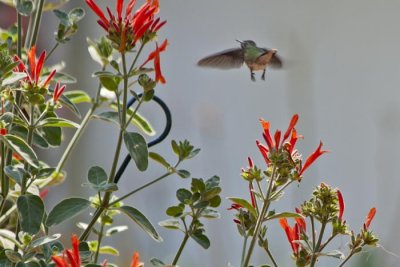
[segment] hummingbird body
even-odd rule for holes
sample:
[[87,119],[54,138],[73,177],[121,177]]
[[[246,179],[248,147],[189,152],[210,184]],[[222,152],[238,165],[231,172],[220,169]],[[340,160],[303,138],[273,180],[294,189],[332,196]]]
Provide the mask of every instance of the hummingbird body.
[[278,68],[282,67],[282,62],[280,58],[276,55],[277,50],[273,49],[269,49],[257,47],[256,42],[249,40],[244,41],[237,41],[241,43],[241,48],[231,49],[220,52],[206,57],[202,59],[198,62],[198,65],[204,67],[210,67],[223,69],[240,68],[245,62],[250,70],[251,76],[251,80],[255,82],[254,71],[260,70],[264,71],[261,77],[265,81],[265,75],[267,66]]

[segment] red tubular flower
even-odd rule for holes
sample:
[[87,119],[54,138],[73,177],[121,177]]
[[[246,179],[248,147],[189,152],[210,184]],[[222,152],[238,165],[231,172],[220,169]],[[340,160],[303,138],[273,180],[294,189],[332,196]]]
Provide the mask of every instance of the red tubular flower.
[[1,128],[0,131],[0,135],[4,135],[3,136],[7,134],[7,129],[5,128]]
[[138,252],[134,252],[130,266],[131,267],[139,267],[143,266],[143,263],[139,262],[139,254]]
[[243,207],[239,204],[235,203],[231,204],[231,207],[226,210],[234,210],[232,209],[236,210],[238,210]]
[[372,221],[375,216],[376,212],[376,208],[374,207],[372,208],[371,208],[365,220],[364,224],[364,228],[366,231],[369,227]]
[[[71,239],[72,241],[72,250],[65,249],[67,250],[63,251],[65,252],[62,257],[60,256],[52,256],[52,259],[56,265],[56,267],[80,267],[81,265],[80,257],[79,252],[79,240],[76,235],[73,235]],[[66,259],[65,255],[66,253],[67,257]]]
[[257,147],[258,147],[263,157],[267,164],[267,166],[270,162],[269,158],[268,157],[268,148],[257,140],[256,141]]
[[42,84],[39,84],[40,76],[45,60],[46,56],[46,52],[44,51],[40,54],[39,58],[36,62],[36,48],[34,45],[28,52],[28,63],[29,69],[16,55],[15,57],[15,61],[19,61],[20,63],[18,66],[18,70],[27,74],[26,81],[27,81],[29,85],[34,86],[47,87],[56,73],[56,70],[52,70],[49,75],[46,79]]
[[270,122],[266,121],[262,119],[260,119],[260,121],[264,130],[263,136],[266,142],[269,149],[270,150],[271,150],[275,147],[270,133]]
[[248,157],[249,168],[253,168],[254,164],[253,163],[253,159],[252,161],[251,157]]
[[321,141],[320,144],[317,148],[306,160],[305,164],[304,164],[299,172],[299,176],[301,176],[307,168],[311,166],[314,161],[320,156],[323,154],[329,152],[326,150],[321,150],[323,144]]
[[[157,49],[151,52],[146,60],[140,67],[141,68],[146,64],[152,60],[154,60],[156,56],[157,50]],[[168,44],[168,40],[166,39],[165,39],[162,44],[158,47],[158,53],[164,52],[165,51]]]
[[65,89],[65,85],[64,85],[60,87],[59,83],[57,83],[54,90],[53,97],[53,102],[55,103],[57,102],[59,98],[62,94]]
[[344,213],[345,205],[342,194],[339,190],[337,190],[337,194],[339,207],[339,211],[338,218],[340,222],[342,221],[343,213]]
[[146,2],[134,12],[133,11],[136,1],[137,0],[130,0],[126,7],[125,15],[123,17],[123,0],[117,0],[116,5],[116,17],[107,6],[108,20],[104,13],[94,1],[95,0],[85,0],[88,5],[99,18],[98,23],[101,27],[105,29],[108,34],[108,38],[117,45],[120,52],[128,51],[135,46],[136,42],[149,33],[149,38],[153,38],[154,34],[167,22],[165,21],[160,22],[159,18],[155,19],[155,15],[159,9],[159,5],[158,1],[148,1]]
[[276,149],[279,149],[280,140],[281,136],[281,131],[277,130],[276,131],[274,135],[274,137]]
[[300,233],[298,224],[296,223],[293,228],[290,227],[288,223],[286,218],[281,218],[279,221],[281,226],[285,232],[287,236],[287,238],[292,248],[293,253],[296,255],[298,255],[299,249],[299,244],[292,241],[299,240],[300,238]]
[[299,118],[299,115],[298,114],[294,114],[288,127],[288,128],[285,133],[283,138],[282,143],[287,139],[292,131],[293,131],[296,124]]
[[163,76],[161,71],[160,60],[160,51],[157,44],[156,45],[156,51],[157,51],[154,59],[154,63],[155,77],[155,81],[157,82],[161,82],[163,84],[167,83],[166,82],[165,78]]
[[[299,228],[301,232],[306,232],[306,222],[304,218],[295,218],[296,223],[299,225]],[[302,215],[301,210],[299,208],[295,208],[296,213],[297,213],[301,215]]]

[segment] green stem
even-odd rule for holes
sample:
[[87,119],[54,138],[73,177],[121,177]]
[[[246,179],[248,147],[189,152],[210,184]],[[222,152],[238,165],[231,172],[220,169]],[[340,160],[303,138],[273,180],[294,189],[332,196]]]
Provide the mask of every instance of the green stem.
[[345,259],[338,267],[340,267],[344,266],[347,262],[354,254],[354,250],[353,249],[350,253]]
[[132,120],[136,114],[138,110],[143,102],[144,98],[143,100],[143,97],[141,98],[140,99],[137,106],[135,108],[133,112],[127,121],[125,126],[123,127],[127,128],[129,125],[129,124]]
[[248,235],[246,235],[244,236],[243,245],[241,257],[241,266],[243,266],[244,259],[247,248]]
[[94,258],[94,263],[97,264],[100,248],[103,236],[104,230],[104,223],[102,222],[101,224],[100,231],[98,235],[98,241],[96,250]]
[[88,237],[90,232],[97,220],[101,215],[105,209],[104,207],[100,206],[95,212],[88,226],[85,230],[81,235],[79,239],[81,242],[86,240]]
[[114,201],[113,200],[110,204],[109,202],[109,206],[111,206],[117,203],[142,190],[157,182],[158,182],[172,174],[172,172],[168,172],[164,174],[150,182],[130,192]]
[[81,123],[80,126],[75,133],[64,152],[56,168],[55,172],[58,173],[62,170],[73,149],[78,141],[85,130],[91,117],[96,109],[97,105],[93,105],[91,109],[89,109]]
[[323,235],[325,230],[326,224],[324,221],[322,224],[321,222],[321,227],[319,237],[317,243],[314,247],[314,248],[311,260],[310,267],[314,267],[318,257],[318,252],[319,254],[320,248],[319,250],[322,241]]
[[[34,129],[35,129],[34,124],[35,126],[34,111],[34,106],[32,103],[30,106],[29,122],[27,138],[27,143],[30,147],[32,145]],[[24,195],[28,189],[27,185],[27,181],[28,177],[24,176],[22,180],[21,189],[21,195]],[[30,164],[26,163],[24,165],[24,170],[27,171],[29,170],[29,165]]]
[[172,266],[175,266],[177,263],[186,244],[189,238],[189,234],[186,232],[181,244],[174,259],[172,263]]
[[272,262],[275,267],[278,267],[277,263],[274,258],[271,252],[268,247],[263,247],[268,255]]
[[255,228],[247,254],[245,258],[245,260],[242,266],[243,267],[247,267],[249,264],[252,253],[261,228],[262,223],[270,205],[272,186],[274,182],[276,173],[276,166],[274,166],[272,172],[267,192],[266,198],[265,198],[261,212],[258,217],[257,220]]
[[43,6],[45,1],[43,0],[38,0],[37,9],[35,16],[33,28],[33,32],[29,43],[29,48],[30,48],[36,44],[39,31],[40,27],[41,17],[42,19]]
[[334,234],[332,235],[331,235],[325,243],[320,246],[319,252],[320,252],[334,239],[337,235],[338,234]]
[[15,204],[5,212],[0,218],[0,225],[4,223],[9,217],[9,216],[15,212],[17,208],[16,204]]
[[316,243],[315,236],[316,232],[315,234],[315,224],[314,219],[311,215],[310,219],[311,223],[312,239],[313,251],[315,251],[315,247]]
[[21,58],[22,52],[22,17],[17,10],[17,54],[19,58]]
[[129,73],[128,71],[129,74],[133,69],[133,68],[135,65],[139,57],[139,56],[143,49],[145,45],[144,43],[141,43],[141,45],[137,53],[136,54],[136,55],[129,69]]
[[46,59],[45,60],[47,61],[53,53],[55,50],[59,45],[59,43],[57,42],[46,56]]

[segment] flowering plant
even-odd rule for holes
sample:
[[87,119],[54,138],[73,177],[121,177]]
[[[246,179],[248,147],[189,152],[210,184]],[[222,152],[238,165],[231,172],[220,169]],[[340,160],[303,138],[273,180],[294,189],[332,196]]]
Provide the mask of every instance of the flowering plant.
[[[101,67],[92,75],[99,81],[94,97],[83,91],[71,90],[70,85],[76,82],[75,78],[62,71],[63,64],[49,65],[48,59],[61,46],[73,38],[86,11],[78,7],[68,11],[61,10],[63,1],[56,3],[39,0],[2,1],[16,10],[16,25],[0,31],[0,93],[1,99],[0,122],[0,266],[36,267],[53,266],[63,267],[94,266],[113,266],[108,254],[118,255],[118,249],[103,244],[108,237],[126,230],[127,226],[115,225],[115,216],[124,215],[157,242],[163,241],[155,226],[138,208],[123,203],[126,199],[172,175],[188,179],[192,173],[180,167],[183,162],[196,156],[200,152],[188,141],[171,141],[172,152],[177,156],[176,163],[170,163],[161,155],[151,150],[152,146],[164,140],[171,127],[171,115],[167,106],[156,94],[157,86],[167,83],[161,67],[161,57],[168,47],[168,39],[158,42],[159,33],[167,23],[158,16],[160,8],[158,0],[147,0],[140,5],[134,0],[115,0],[115,8],[102,9],[96,0],[85,0],[86,5],[98,18],[98,23],[105,33],[97,40],[88,40],[90,55]],[[300,137],[295,128],[298,118],[295,114],[284,134],[277,130],[272,138],[269,121],[261,120],[266,145],[256,141],[267,167],[263,170],[254,165],[252,159],[248,159],[250,166],[242,171],[242,176],[249,184],[250,200],[232,197],[232,209],[236,211],[234,222],[244,239],[241,267],[248,267],[256,244],[263,248],[274,266],[278,266],[269,246],[266,224],[277,218],[289,241],[296,266],[314,266],[320,256],[345,257],[340,253],[323,252],[328,244],[337,235],[351,236],[350,249],[342,264],[367,245],[375,246],[378,240],[369,228],[376,210],[372,208],[359,234],[350,231],[343,217],[344,203],[341,192],[323,183],[314,190],[312,198],[291,212],[275,212],[270,205],[282,196],[283,191],[291,184],[300,182],[305,172],[325,151],[320,144],[304,163],[295,146]],[[207,179],[193,177],[188,188],[178,188],[176,192],[177,204],[166,208],[166,213],[170,218],[159,223],[161,227],[183,232],[182,241],[170,263],[156,258],[149,260],[153,266],[177,266],[188,240],[192,239],[205,249],[211,247],[203,220],[219,218],[217,209],[221,203],[220,177],[213,176]],[[50,210],[44,202],[47,192],[68,178],[64,167],[92,118],[115,123],[118,133],[110,170],[96,165],[88,168],[86,186],[90,188],[92,195],[83,197],[69,197],[60,201]],[[119,191],[124,171],[132,158],[139,172],[146,172],[150,159],[164,167],[166,171],[144,185],[129,189],[125,195]],[[153,100],[162,107],[167,119],[166,128],[157,139],[147,143],[145,136],[156,135],[150,122],[138,112],[145,104]],[[37,44],[43,12],[52,12],[59,21],[54,38],[55,43],[48,53]],[[74,128],[75,132],[55,166],[51,166],[38,156],[37,149],[50,149],[61,146],[63,139],[63,128]],[[66,222],[77,224],[81,235],[67,233],[73,244],[64,245],[60,240],[61,234],[53,233],[53,227]],[[79,119],[79,123],[66,118],[60,110],[69,109]],[[144,266],[134,249],[130,267]],[[75,217],[83,212],[91,215],[88,222],[76,222]],[[78,105],[85,102],[91,106],[82,119]],[[324,233],[329,225],[332,230],[331,236],[324,240]],[[123,146],[129,153],[120,165]],[[22,24],[24,16],[29,19],[27,29]],[[152,52],[144,54],[146,46],[151,47]],[[295,219],[293,228],[288,220]],[[317,235],[317,222],[320,226]]]

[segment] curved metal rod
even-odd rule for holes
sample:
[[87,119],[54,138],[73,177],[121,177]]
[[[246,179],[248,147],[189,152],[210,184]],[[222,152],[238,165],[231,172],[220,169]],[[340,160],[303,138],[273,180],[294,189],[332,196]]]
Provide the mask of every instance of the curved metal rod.
[[[152,99],[153,100],[161,107],[165,114],[166,118],[166,124],[164,129],[160,136],[153,140],[148,143],[148,147],[151,147],[163,141],[168,135],[171,129],[172,123],[172,118],[171,113],[167,105],[158,97],[154,95]],[[117,172],[115,176],[114,183],[118,183],[121,177],[129,163],[131,159],[130,153],[129,155],[128,153],[124,160]],[[131,107],[136,100],[135,96],[128,102],[127,107]],[[139,94],[138,97],[142,97],[142,94]]]

